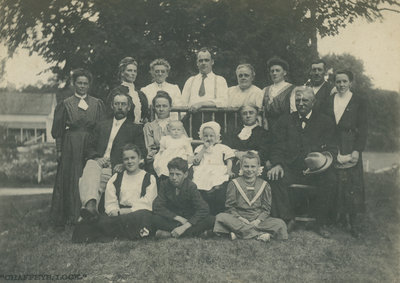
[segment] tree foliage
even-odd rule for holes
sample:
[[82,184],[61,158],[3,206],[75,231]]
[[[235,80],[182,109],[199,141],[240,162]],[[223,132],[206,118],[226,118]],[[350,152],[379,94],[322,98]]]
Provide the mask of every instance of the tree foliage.
[[382,4],[398,7],[396,1],[386,0],[360,0],[354,1],[328,0],[170,0],[89,0],[84,1],[68,0],[0,0],[0,39],[5,40],[11,54],[20,45],[43,56],[49,63],[53,64],[52,70],[57,76],[59,83],[67,80],[72,69],[85,66],[95,74],[95,93],[100,96],[116,83],[117,64],[123,56],[133,56],[139,60],[139,73],[137,84],[141,86],[149,83],[148,64],[157,57],[164,57],[172,64],[170,80],[182,86],[186,78],[195,71],[194,52],[202,46],[210,46],[215,53],[216,61],[215,67],[216,72],[226,77],[230,85],[235,83],[234,69],[238,63],[246,61],[254,65],[257,73],[256,84],[262,86],[267,85],[266,64],[267,59],[274,55],[281,56],[290,63],[290,80],[295,83],[303,83],[307,75],[304,71],[311,58],[317,57],[316,38],[316,31],[322,36],[335,34],[349,22],[360,16],[372,19],[381,16],[380,8]]
[[[337,54],[330,54],[323,57],[324,61],[326,62],[329,69],[330,76],[332,77],[333,73],[337,71],[344,70],[350,70],[354,75],[353,88],[357,93],[365,94],[369,92],[372,88],[372,83],[369,77],[365,73],[364,65],[362,60],[357,58],[350,54],[344,53],[346,54],[335,55]],[[329,78],[332,80],[334,78]]]

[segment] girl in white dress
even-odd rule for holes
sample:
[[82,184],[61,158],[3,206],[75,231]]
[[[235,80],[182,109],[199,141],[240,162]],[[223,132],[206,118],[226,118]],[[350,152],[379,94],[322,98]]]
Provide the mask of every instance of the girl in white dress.
[[162,137],[160,141],[160,148],[159,152],[155,156],[153,165],[158,177],[165,176],[169,176],[169,171],[167,167],[168,162],[176,157],[180,157],[188,161],[189,165],[193,160],[193,150],[191,144],[191,139],[187,137],[185,130],[181,121],[171,120],[173,121],[169,121],[167,125],[168,135]]
[[197,186],[204,199],[206,200],[210,207],[210,212],[215,215],[224,209],[226,189],[226,184],[229,179],[235,175],[232,172],[232,160],[235,156],[233,150],[227,146],[220,143],[220,132],[221,128],[219,124],[213,121],[212,121],[201,124],[199,135],[204,144],[199,146],[195,150],[195,157],[193,163],[193,173],[194,171],[193,181]]

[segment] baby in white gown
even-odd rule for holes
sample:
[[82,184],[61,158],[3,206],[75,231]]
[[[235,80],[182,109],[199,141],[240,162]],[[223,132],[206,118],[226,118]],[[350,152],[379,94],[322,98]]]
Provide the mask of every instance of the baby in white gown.
[[193,150],[191,144],[191,138],[188,138],[184,129],[182,122],[174,120],[169,122],[167,126],[168,135],[162,137],[160,141],[160,148],[159,152],[155,156],[153,165],[155,171],[159,177],[162,175],[169,176],[169,171],[167,165],[169,161],[176,157],[180,157],[188,161],[189,164],[191,164],[193,160]]

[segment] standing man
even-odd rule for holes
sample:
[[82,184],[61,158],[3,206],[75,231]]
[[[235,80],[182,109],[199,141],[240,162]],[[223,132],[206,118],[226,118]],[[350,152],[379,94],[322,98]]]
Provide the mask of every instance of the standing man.
[[122,171],[122,147],[128,143],[132,143],[138,146],[143,153],[145,153],[144,139],[142,127],[127,119],[127,115],[131,108],[131,100],[126,93],[115,91],[111,106],[113,113],[113,117],[98,123],[94,129],[90,143],[86,149],[85,156],[87,160],[82,176],[79,181],[79,186],[80,198],[82,203],[81,216],[85,219],[96,219],[98,215],[98,206],[101,196],[104,192],[108,181],[111,177],[113,173]]
[[[228,107],[228,88],[226,80],[221,76],[214,74],[212,69],[214,64],[214,60],[210,51],[206,48],[201,48],[197,54],[197,65],[199,72],[199,74],[190,77],[186,82],[183,89],[182,96],[183,104],[189,106],[189,111],[196,112],[202,108],[207,107]],[[198,138],[197,134],[201,121],[201,115],[193,115],[192,134]],[[211,115],[209,112],[208,115],[204,115],[204,122],[211,121]],[[184,122],[186,130],[188,125],[187,116]]]
[[211,52],[206,48],[201,48],[197,54],[197,66],[200,73],[189,78],[186,82],[183,89],[182,96],[183,101],[190,107],[192,111],[196,111],[203,107],[224,107],[228,105],[228,101],[227,97],[228,87],[225,79],[221,76],[214,74],[212,69],[214,62]]
[[[295,100],[297,111],[292,113],[281,116],[277,122],[277,126],[272,134],[273,138],[273,145],[270,160],[273,166],[267,173],[268,180],[271,180],[272,194],[272,209],[273,217],[278,217],[286,221],[288,225],[288,230],[291,230],[294,225],[294,208],[299,206],[301,201],[300,196],[288,191],[289,184],[301,184],[312,185],[317,187],[315,207],[316,211],[317,231],[322,237],[329,237],[329,232],[325,226],[328,222],[335,196],[335,175],[332,168],[329,168],[329,164],[336,155],[336,148],[333,144],[335,127],[333,120],[329,117],[313,109],[316,100],[312,88],[302,86],[295,88]],[[311,152],[317,155],[321,164],[328,165],[317,172],[311,172],[314,174],[305,174],[307,168],[305,160]]]
[[316,101],[313,109],[322,111],[322,113],[327,113],[327,106],[330,94],[333,87],[330,83],[325,80],[327,69],[326,63],[323,59],[318,59],[311,62],[310,78],[309,82],[314,92],[316,99]]

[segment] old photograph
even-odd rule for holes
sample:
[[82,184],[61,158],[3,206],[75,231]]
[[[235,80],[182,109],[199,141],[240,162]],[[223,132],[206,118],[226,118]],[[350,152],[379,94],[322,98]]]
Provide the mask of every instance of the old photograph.
[[400,281],[400,184],[399,179],[400,163],[400,3],[396,0],[76,0],[0,0],[0,281],[121,282],[394,282]]

